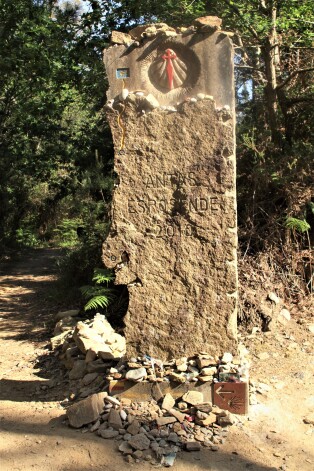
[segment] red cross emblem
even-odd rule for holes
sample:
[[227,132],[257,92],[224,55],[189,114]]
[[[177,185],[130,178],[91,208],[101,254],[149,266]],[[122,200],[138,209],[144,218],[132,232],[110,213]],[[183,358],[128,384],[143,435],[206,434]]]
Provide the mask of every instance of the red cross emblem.
[[174,70],[172,60],[176,59],[178,57],[177,56],[174,51],[170,49],[166,49],[165,53],[162,57],[163,60],[167,61],[166,71],[167,71],[168,82],[169,90],[171,90],[174,88],[173,85],[173,72]]

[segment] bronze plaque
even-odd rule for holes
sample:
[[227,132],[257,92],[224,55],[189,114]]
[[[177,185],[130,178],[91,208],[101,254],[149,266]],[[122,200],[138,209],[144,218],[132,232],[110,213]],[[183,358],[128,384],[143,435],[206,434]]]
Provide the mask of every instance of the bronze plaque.
[[227,410],[235,414],[248,414],[248,384],[243,382],[218,382],[213,385],[214,392],[213,393],[213,404],[221,408],[222,409]]

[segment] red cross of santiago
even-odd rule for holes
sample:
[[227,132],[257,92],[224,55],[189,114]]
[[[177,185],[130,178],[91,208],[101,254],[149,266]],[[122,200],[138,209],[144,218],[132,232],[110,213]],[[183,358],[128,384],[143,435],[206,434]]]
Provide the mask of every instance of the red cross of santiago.
[[173,75],[174,69],[173,65],[172,60],[177,58],[177,56],[174,51],[170,49],[166,49],[165,53],[162,57],[163,60],[167,61],[166,71],[167,73],[168,82],[169,90],[171,90],[174,88],[173,85]]

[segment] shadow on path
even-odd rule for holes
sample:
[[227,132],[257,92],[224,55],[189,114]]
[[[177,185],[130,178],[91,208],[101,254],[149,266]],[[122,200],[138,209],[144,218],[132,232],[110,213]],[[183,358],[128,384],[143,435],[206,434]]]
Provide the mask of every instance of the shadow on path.
[[61,250],[55,249],[32,249],[19,260],[13,263],[0,267],[0,314],[1,338],[6,339],[37,341],[48,339],[52,316],[51,314],[57,312],[56,299],[52,300],[49,296],[56,282],[56,262],[61,254]]

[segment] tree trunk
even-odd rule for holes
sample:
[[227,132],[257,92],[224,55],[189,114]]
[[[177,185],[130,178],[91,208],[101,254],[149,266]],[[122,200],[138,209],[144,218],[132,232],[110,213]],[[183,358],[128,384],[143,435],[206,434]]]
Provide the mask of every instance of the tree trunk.
[[278,106],[277,95],[277,87],[276,64],[278,67],[279,55],[277,41],[276,21],[277,17],[276,1],[271,1],[271,18],[272,26],[269,37],[265,41],[262,51],[265,64],[265,72],[267,83],[264,89],[265,98],[272,141],[279,146],[281,143],[281,134],[279,130],[277,110]]

